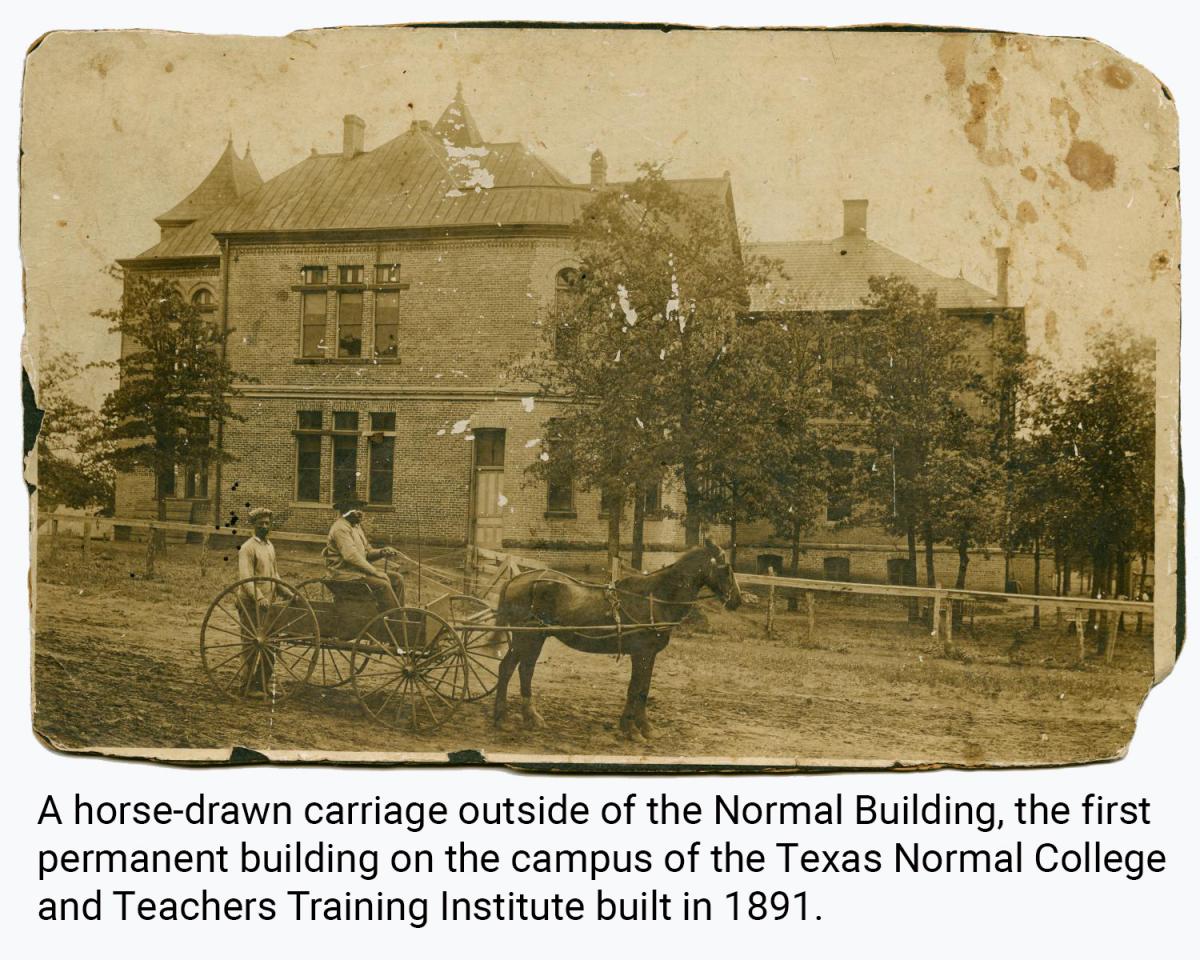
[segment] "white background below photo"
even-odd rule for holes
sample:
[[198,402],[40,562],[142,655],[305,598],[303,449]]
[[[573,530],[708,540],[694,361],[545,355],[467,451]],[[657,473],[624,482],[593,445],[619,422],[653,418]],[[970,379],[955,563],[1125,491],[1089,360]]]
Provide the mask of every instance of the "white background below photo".
[[[10,618],[12,656],[4,673],[3,908],[6,947],[15,956],[331,956],[419,953],[430,956],[727,956],[734,953],[1005,957],[1074,955],[1106,957],[1183,952],[1194,938],[1194,898],[1200,882],[1195,753],[1200,683],[1192,652],[1185,652],[1173,675],[1149,695],[1125,760],[1076,768],[975,772],[714,777],[528,776],[497,770],[302,768],[190,769],[56,754],[35,741],[30,725],[27,518],[24,491],[14,462],[3,485],[12,530],[0,585]],[[808,891],[814,920],[511,923],[431,924],[417,931],[402,923],[267,922],[42,922],[35,917],[38,897],[128,888],[160,897],[208,886],[222,897],[278,895],[289,889],[372,892],[383,884],[315,877],[73,876],[38,884],[37,851],[44,847],[190,847],[216,843],[377,845],[385,849],[411,842],[441,848],[458,841],[505,851],[518,847],[641,848],[729,843],[766,848],[788,841],[832,849],[887,848],[897,839],[943,848],[995,846],[1018,837],[983,835],[969,827],[804,829],[687,827],[573,828],[477,827],[412,836],[394,826],[333,834],[315,827],[220,830],[216,828],[79,829],[34,824],[48,792],[67,802],[78,792],[100,801],[166,800],[177,806],[198,796],[231,801],[393,799],[432,802],[568,795],[597,807],[605,801],[668,794],[711,810],[714,793],[767,800],[824,800],[837,791],[895,798],[914,793],[1007,805],[1026,794],[1077,805],[1088,792],[1113,800],[1150,799],[1150,825],[1100,830],[1079,826],[1029,831],[1026,841],[1076,847],[1097,839],[1107,847],[1165,850],[1168,869],[1133,882],[1119,875],[1042,873],[960,875],[786,875],[776,870],[741,877],[646,875],[603,877],[598,884],[626,897],[654,888],[709,897],[719,906],[729,890]],[[1012,3],[1002,5],[841,3],[828,11],[763,4],[608,4],[599,10],[526,3],[439,6],[362,3],[346,9],[298,3],[271,10],[216,2],[182,9],[156,4],[62,5],[10,12],[3,59],[10,157],[17,158],[21,65],[26,46],[47,29],[145,26],[214,33],[282,34],[301,27],[427,19],[564,19],[575,16],[717,24],[768,24],[835,13],[841,23],[922,22],[1096,38],[1157,73],[1179,104],[1184,169],[1196,143],[1193,109],[1200,96],[1192,66],[1194,39],[1165,7],[1133,18],[1128,11]],[[449,877],[439,873],[400,892],[428,894],[449,883],[461,896],[520,889],[534,896],[560,892],[594,902],[594,886],[585,876]],[[22,283],[16,229],[7,233],[9,317],[3,350],[10,359],[19,355]],[[1182,400],[1185,471],[1194,475],[1197,462],[1186,426],[1200,416],[1196,390],[1185,377]],[[21,418],[12,388],[2,447],[16,455]],[[1184,327],[1182,361],[1200,360],[1195,334]],[[5,196],[9,224],[18,224],[16,180]]]

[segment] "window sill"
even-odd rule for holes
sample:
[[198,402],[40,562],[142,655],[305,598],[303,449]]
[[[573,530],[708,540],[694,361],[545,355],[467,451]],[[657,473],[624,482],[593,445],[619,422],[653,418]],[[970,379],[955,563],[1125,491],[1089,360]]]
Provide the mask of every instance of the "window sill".
[[[291,501],[286,505],[292,509],[326,510],[331,511],[336,510],[335,505],[331,503],[312,501]],[[368,504],[363,507],[363,513],[386,513],[395,512],[396,508],[393,504]]]
[[360,357],[295,357],[292,362],[299,365],[318,365],[322,364],[371,366],[380,365],[398,365],[402,362],[401,358],[387,357],[368,358]]
[[547,510],[544,514],[544,519],[555,520],[572,520],[577,519],[577,515],[576,511],[553,511]]

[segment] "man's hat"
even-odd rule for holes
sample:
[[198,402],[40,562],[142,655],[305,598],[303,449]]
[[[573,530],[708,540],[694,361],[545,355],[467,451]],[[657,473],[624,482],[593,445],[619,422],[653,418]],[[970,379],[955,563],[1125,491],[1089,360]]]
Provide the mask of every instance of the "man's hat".
[[366,505],[365,501],[351,497],[343,500],[337,506],[338,512],[343,515],[352,511],[362,511]]
[[252,524],[263,518],[271,518],[273,515],[273,511],[266,507],[259,507],[250,511],[248,518]]

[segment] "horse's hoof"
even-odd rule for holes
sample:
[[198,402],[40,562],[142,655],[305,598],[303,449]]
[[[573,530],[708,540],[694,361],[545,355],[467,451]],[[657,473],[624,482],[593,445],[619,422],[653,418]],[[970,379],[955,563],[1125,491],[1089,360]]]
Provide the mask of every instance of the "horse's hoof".
[[537,730],[546,728],[546,722],[542,716],[535,711],[525,715],[525,723],[527,728]]
[[495,714],[493,718],[493,725],[495,729],[503,729],[505,718],[506,720],[506,715],[502,713],[498,714]]
[[637,729],[641,736],[646,741],[650,741],[653,735],[651,726],[647,722],[638,723]]

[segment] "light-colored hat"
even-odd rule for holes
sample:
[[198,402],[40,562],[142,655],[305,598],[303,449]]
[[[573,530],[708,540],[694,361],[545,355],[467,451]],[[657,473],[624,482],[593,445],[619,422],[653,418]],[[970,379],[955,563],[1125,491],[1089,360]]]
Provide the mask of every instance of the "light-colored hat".
[[255,523],[262,518],[271,518],[273,515],[273,511],[265,507],[259,507],[250,511],[248,518],[251,523]]

